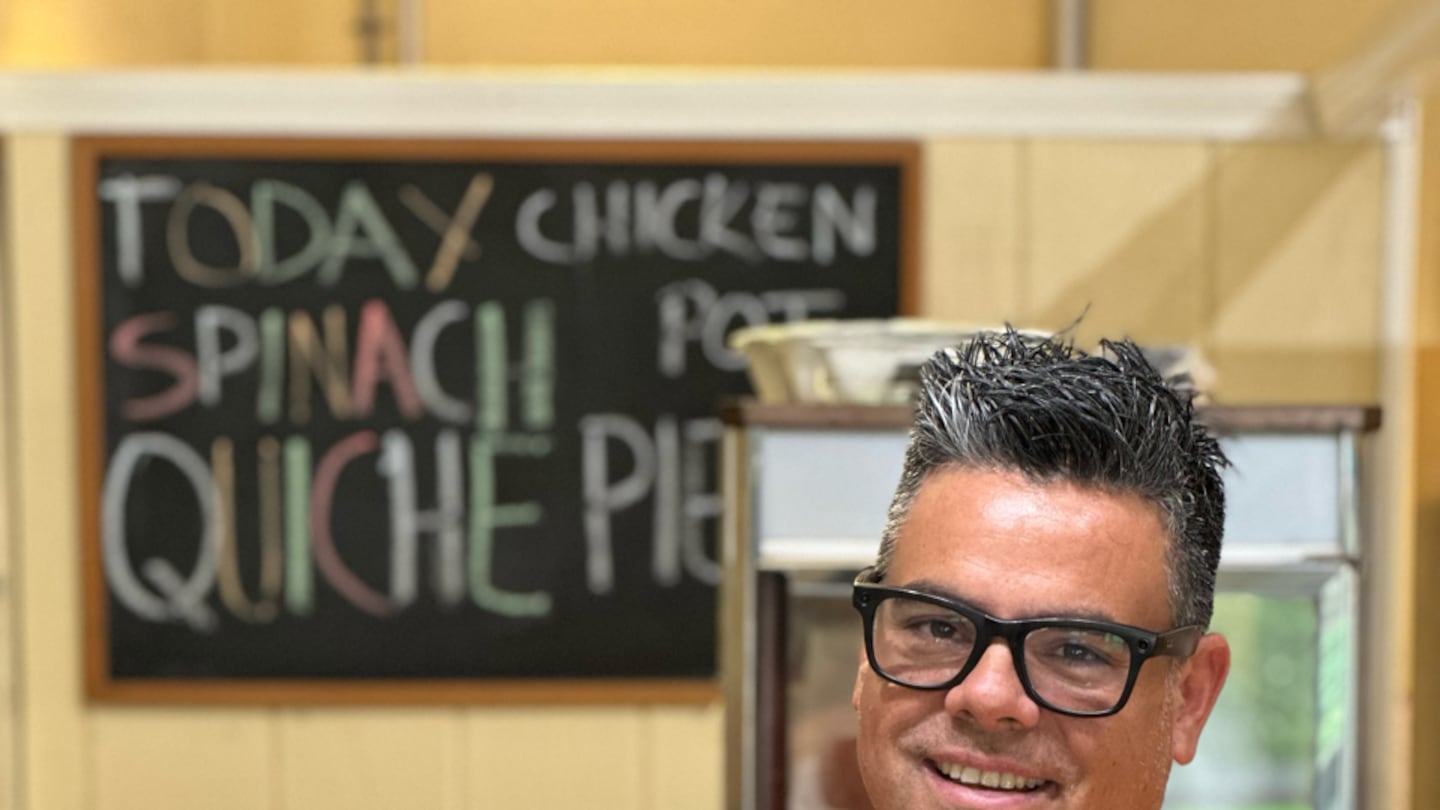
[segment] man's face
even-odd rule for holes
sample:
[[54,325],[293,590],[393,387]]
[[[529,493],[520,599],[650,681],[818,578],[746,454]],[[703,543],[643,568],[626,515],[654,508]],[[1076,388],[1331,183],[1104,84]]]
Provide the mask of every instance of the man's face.
[[[1228,668],[1228,649],[1220,636],[1206,635],[1190,660],[1159,658],[1144,664],[1129,700],[1119,714],[1098,718],[1071,718],[1039,707],[1025,694],[1006,644],[992,644],[966,680],[950,690],[919,691],[884,681],[862,660],[852,700],[859,715],[858,759],[870,799],[878,810],[1041,808],[1140,810],[1160,807],[1171,761],[1188,762]],[[953,596],[1002,619],[1067,616],[1103,619],[1157,631],[1171,629],[1165,570],[1166,534],[1157,508],[1135,496],[1110,494],[1065,483],[1034,484],[1018,474],[953,468],[934,472],[922,485],[899,536],[884,584]],[[962,780],[994,773],[1001,783],[1043,780],[1038,788],[1009,790],[964,784],[943,774],[973,768]]]

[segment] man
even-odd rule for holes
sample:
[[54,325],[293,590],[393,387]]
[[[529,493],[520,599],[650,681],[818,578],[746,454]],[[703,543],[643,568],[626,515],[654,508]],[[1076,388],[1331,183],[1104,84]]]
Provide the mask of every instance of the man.
[[1172,761],[1188,763],[1229,669],[1226,640],[1205,631],[1211,616],[1224,513],[1219,444],[1192,420],[1190,397],[1166,384],[1132,343],[1105,344],[1105,356],[1087,356],[1059,340],[1040,340],[1008,330],[938,354],[924,368],[915,425],[875,567],[857,577],[853,599],[865,622],[866,649],[854,687],[860,771],[872,804],[879,810],[987,808],[1092,808],[1096,810],[1153,810],[1160,807]]

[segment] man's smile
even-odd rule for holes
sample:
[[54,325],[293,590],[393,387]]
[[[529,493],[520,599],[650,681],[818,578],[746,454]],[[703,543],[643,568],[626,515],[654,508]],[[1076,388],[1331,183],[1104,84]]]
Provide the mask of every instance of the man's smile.
[[938,774],[951,781],[970,786],[982,786],[988,788],[1010,791],[1028,792],[1033,791],[1046,784],[1046,780],[1026,777],[1003,771],[984,771],[972,766],[963,766],[957,763],[946,764],[933,761],[926,761]]

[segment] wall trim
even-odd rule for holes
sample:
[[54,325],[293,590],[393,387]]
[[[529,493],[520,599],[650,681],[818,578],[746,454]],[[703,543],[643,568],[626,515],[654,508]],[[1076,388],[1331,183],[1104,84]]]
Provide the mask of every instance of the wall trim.
[[604,69],[583,71],[186,71],[0,74],[0,130],[47,132],[405,137],[726,138],[826,138],[1045,137],[1230,140],[1317,138],[1306,78],[1282,73],[1164,74],[1007,72],[714,72]]

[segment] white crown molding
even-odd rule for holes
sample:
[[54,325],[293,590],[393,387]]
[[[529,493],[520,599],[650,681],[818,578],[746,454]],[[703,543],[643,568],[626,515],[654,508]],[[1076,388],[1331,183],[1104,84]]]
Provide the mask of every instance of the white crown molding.
[[0,73],[0,131],[25,132],[411,137],[580,138],[737,138],[910,139],[954,137],[1081,137],[1228,140],[1316,138],[1306,79],[1290,74],[947,73],[713,72],[609,69],[586,71],[481,72],[231,71],[65,73]]

